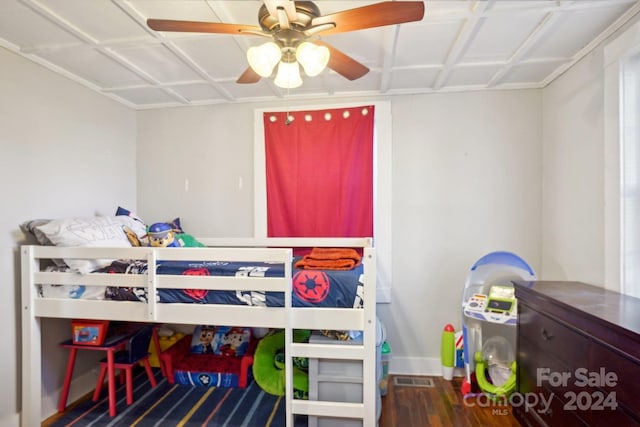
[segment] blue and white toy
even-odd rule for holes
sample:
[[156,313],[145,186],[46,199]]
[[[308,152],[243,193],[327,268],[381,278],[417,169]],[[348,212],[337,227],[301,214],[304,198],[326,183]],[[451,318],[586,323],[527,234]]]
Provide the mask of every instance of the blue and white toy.
[[[511,361],[504,361],[508,366],[492,366],[496,373],[501,370],[502,375],[494,375],[502,384],[497,383],[489,385],[485,380],[484,373],[479,374],[475,372],[477,354],[482,355],[486,342],[492,343],[499,339],[506,353],[513,354],[516,344],[517,306],[512,280],[532,281],[537,279],[533,269],[520,257],[510,252],[500,251],[487,254],[478,260],[471,268],[466,281],[462,299],[465,379],[462,392],[466,394],[471,392],[472,376],[483,377],[479,388],[490,388],[493,395],[503,385],[514,383],[515,370],[512,370]],[[510,392],[511,387],[501,388]],[[511,372],[513,375],[505,375],[504,372]],[[483,369],[486,363],[481,363]]]
[[153,223],[149,228],[147,233],[149,240],[150,246],[157,247],[180,247],[180,243],[175,238],[174,230],[169,224],[165,223]]

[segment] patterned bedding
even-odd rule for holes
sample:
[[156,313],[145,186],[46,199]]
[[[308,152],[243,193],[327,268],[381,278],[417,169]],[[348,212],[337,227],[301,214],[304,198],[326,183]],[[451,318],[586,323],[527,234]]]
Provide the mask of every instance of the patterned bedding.
[[[292,306],[297,307],[321,307],[350,308],[362,306],[363,285],[362,280],[363,269],[361,264],[350,270],[313,270],[292,268]],[[181,275],[279,277],[284,276],[284,265],[275,263],[200,261],[196,262],[182,261],[158,261],[156,274],[167,275]],[[157,301],[161,303],[177,303],[220,304],[262,306],[283,306],[283,294],[278,292],[237,291],[189,289],[158,289],[157,294]],[[132,288],[110,287],[103,288],[61,285],[44,285],[41,292],[43,297],[122,300],[147,302],[148,297],[146,288]],[[95,272],[118,274],[147,274],[147,263],[142,261],[116,260],[106,267]]]

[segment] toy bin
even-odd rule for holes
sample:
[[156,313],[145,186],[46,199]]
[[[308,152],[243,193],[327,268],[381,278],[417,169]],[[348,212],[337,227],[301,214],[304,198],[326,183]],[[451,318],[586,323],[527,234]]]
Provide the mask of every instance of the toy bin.
[[88,320],[76,319],[72,321],[72,340],[73,344],[76,344],[92,346],[99,346],[104,343],[109,325],[109,320]]

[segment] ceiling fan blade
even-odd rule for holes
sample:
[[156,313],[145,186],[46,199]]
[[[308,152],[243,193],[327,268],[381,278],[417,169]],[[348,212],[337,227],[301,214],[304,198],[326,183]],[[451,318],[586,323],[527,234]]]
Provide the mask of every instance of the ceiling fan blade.
[[232,34],[239,35],[255,35],[255,32],[262,33],[262,29],[258,26],[235,24],[207,22],[187,21],[156,19],[148,19],[147,24],[150,28],[156,31],[207,33]]
[[248,84],[257,83],[261,78],[261,76],[254,71],[251,67],[248,67],[238,79],[235,83],[244,84]]
[[425,6],[423,1],[388,1],[334,13],[317,17],[312,20],[312,26],[335,23],[335,27],[322,32],[323,35],[334,34],[402,23],[417,21],[421,20],[424,16],[424,10]]
[[330,58],[327,66],[344,77],[350,80],[354,80],[363,76],[369,72],[369,68],[332,46],[320,40],[314,40],[313,44],[324,46],[328,48],[330,52]]

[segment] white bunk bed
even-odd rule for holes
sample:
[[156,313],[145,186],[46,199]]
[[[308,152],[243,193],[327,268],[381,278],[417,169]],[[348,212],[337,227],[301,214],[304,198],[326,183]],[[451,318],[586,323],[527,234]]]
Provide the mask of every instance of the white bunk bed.
[[[251,239],[218,239],[200,238],[207,248],[163,248],[145,247],[113,248],[85,247],[23,246],[21,250],[22,266],[22,427],[31,427],[41,424],[41,377],[42,373],[41,318],[78,318],[194,325],[201,324],[239,325],[268,328],[281,328],[285,330],[286,376],[286,426],[293,426],[295,414],[305,414],[310,416],[361,419],[364,427],[376,426],[376,392],[376,255],[370,239],[269,239],[258,241]],[[292,307],[292,271],[293,249],[303,247],[362,247],[364,304],[361,308]],[[145,288],[150,296],[162,289],[181,289],[265,291],[281,292],[284,296],[284,306],[272,307],[209,304],[161,303],[149,297],[148,302],[46,298],[40,297],[39,286],[46,284]],[[336,359],[336,355],[345,360],[361,360],[363,368],[363,390],[362,403],[298,400],[293,398],[292,357]],[[155,267],[158,260],[173,261],[237,261],[279,263],[284,266],[284,277],[220,276],[182,276],[158,274]],[[144,259],[149,267],[147,274],[138,275],[94,273],[46,272],[41,261],[61,258],[96,259]],[[330,330],[358,330],[363,332],[362,344],[356,345],[293,343],[293,329]]]

